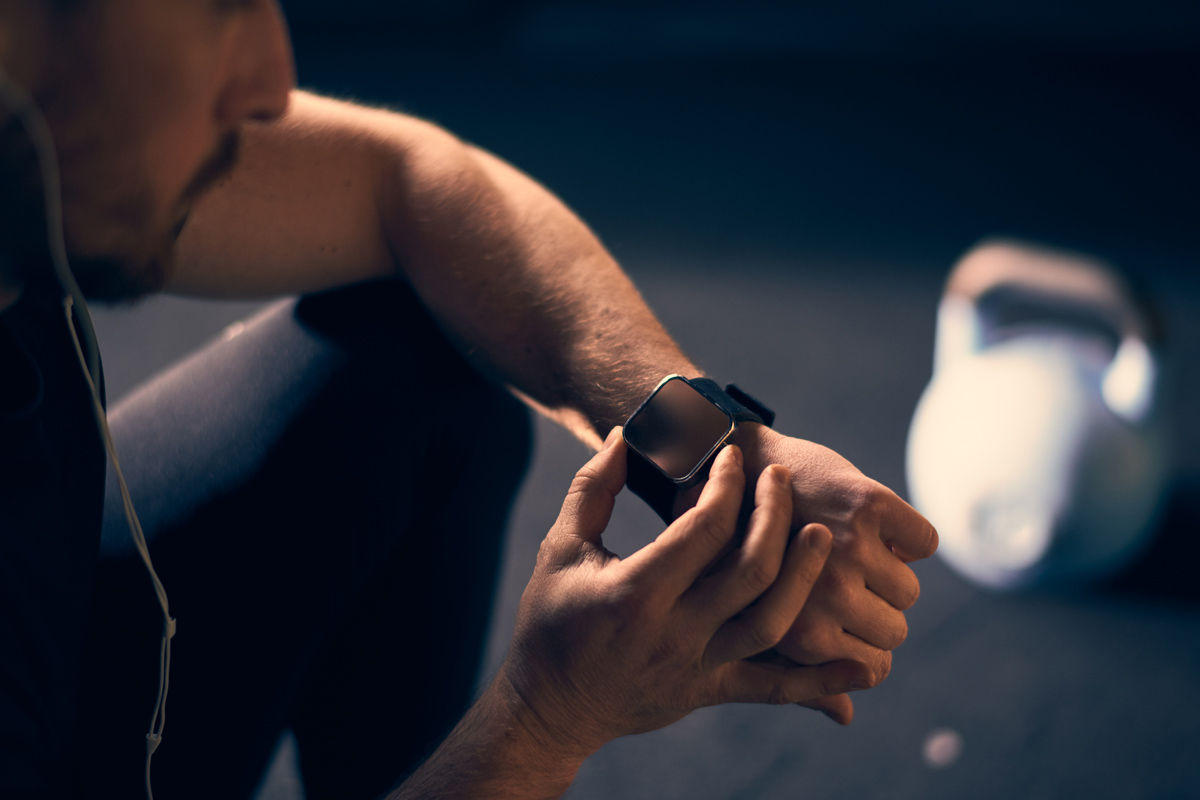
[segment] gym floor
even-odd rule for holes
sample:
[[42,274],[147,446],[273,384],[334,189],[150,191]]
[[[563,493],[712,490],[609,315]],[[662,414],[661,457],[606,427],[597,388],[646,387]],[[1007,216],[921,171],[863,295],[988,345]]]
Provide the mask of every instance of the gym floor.
[[[939,47],[884,53],[815,45],[755,50],[762,41],[679,36],[668,54],[628,32],[623,19],[534,5],[519,21],[491,20],[504,35],[429,19],[413,30],[306,25],[302,5],[294,28],[301,85],[426,116],[519,165],[560,194],[605,240],[687,352],[713,375],[745,386],[777,410],[780,431],[829,445],[902,494],[904,440],[915,403],[930,376],[935,310],[945,273],[962,252],[983,236],[1006,233],[1108,256],[1144,285],[1165,318],[1173,380],[1164,399],[1173,413],[1177,484],[1151,551],[1115,581],[1084,593],[1005,596],[979,591],[935,559],[915,565],[923,590],[888,681],[856,698],[857,720],[845,730],[806,709],[735,706],[700,711],[667,730],[614,742],[585,765],[570,798],[1013,797],[1179,798],[1200,796],[1200,671],[1200,585],[1191,569],[1200,514],[1200,423],[1187,412],[1200,405],[1200,283],[1195,234],[1200,163],[1193,85],[1200,55],[1177,47],[1090,48],[942,40]],[[255,305],[156,298],[131,309],[95,311],[111,399],[250,312]],[[493,667],[503,655],[519,595],[584,447],[550,423],[538,422],[536,458],[513,519],[489,655]],[[634,498],[622,498],[606,544],[626,554],[657,533],[656,518]],[[259,798],[303,797],[286,742]]]

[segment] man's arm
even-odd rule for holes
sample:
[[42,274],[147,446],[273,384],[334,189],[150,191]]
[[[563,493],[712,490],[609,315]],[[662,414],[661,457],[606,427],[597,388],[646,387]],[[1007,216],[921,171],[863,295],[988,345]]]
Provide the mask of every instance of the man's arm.
[[[229,178],[197,207],[180,241],[180,267],[172,290],[211,296],[264,296],[319,289],[392,274],[409,280],[446,331],[479,366],[515,388],[594,447],[632,411],[666,373],[702,374],[671,340],[621,270],[586,226],[547,190],[503,162],[420,120],[296,93],[289,115],[279,122],[247,126],[243,161]],[[930,524],[897,496],[829,449],[748,423],[739,438],[751,480],[772,462],[786,465],[794,478],[793,530],[816,521],[833,531],[833,550],[811,601],[777,650],[792,661],[811,665],[846,657],[869,664],[880,681],[890,669],[890,652],[906,635],[903,611],[915,601],[920,587],[905,562],[931,555],[938,540]],[[848,722],[853,710],[847,697],[822,698],[814,704],[839,721]],[[676,509],[685,509],[695,496],[682,498]]]
[[246,126],[241,162],[232,175],[197,205],[179,242],[179,263],[169,291],[213,297],[265,297],[317,290],[375,277],[398,275],[409,280],[446,331],[480,367],[509,384],[596,449],[612,426],[620,424],[665,373],[700,374],[662,327],[625,274],[582,221],[540,185],[507,164],[428,123],[402,115],[350,105],[298,92],[282,121]]

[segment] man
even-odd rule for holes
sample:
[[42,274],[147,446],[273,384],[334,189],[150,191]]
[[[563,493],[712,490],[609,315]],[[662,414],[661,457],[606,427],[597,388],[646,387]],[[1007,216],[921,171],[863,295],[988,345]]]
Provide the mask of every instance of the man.
[[[621,562],[600,545],[613,496],[624,482],[625,445],[614,431],[666,374],[698,375],[588,228],[544,189],[502,161],[423,121],[296,92],[286,31],[275,0],[4,0],[0,7],[0,65],[46,115],[61,166],[65,240],[75,275],[89,297],[118,301],[161,289],[198,296],[264,297],[297,295],[158,378],[111,412],[113,434],[180,629],[171,686],[172,725],[153,763],[162,796],[249,793],[282,726],[296,731],[308,795],[374,796],[417,768],[398,796],[555,797],[564,790],[583,758],[613,737],[666,725],[696,707],[722,702],[801,702],[847,724],[853,708],[845,692],[883,680],[919,586],[906,562],[931,554],[937,533],[903,501],[827,449],[746,422],[702,489],[680,493],[668,515],[680,518],[650,546]],[[0,106],[0,249],[0,476],[0,601],[0,787],[32,796],[100,792],[126,797],[140,786],[145,720],[154,703],[157,614],[113,497],[101,499],[103,459],[45,251],[41,195],[27,124]],[[527,455],[527,421],[501,383],[602,452],[580,473],[539,558],[505,668],[432,757],[424,759],[470,698],[504,519]],[[754,507],[742,545],[732,545],[742,498]]]

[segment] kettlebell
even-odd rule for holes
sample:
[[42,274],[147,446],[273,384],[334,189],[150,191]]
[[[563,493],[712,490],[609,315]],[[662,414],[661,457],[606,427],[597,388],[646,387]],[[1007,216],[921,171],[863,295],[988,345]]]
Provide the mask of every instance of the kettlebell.
[[956,571],[982,586],[1000,590],[1080,585],[1105,577],[1133,559],[1148,540],[1162,504],[1168,473],[1164,414],[1160,403],[1161,364],[1148,319],[1121,277],[1107,265],[1085,256],[1010,240],[991,240],[974,247],[953,269],[938,309],[933,377],[919,401],[909,431],[906,460],[908,487],[914,506],[934,524],[940,535],[939,555]]

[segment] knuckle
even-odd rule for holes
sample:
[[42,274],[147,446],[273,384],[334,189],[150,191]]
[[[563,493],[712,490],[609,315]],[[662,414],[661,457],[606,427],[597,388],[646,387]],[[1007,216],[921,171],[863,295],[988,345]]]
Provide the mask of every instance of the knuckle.
[[771,686],[766,699],[767,703],[773,705],[785,705],[794,702],[792,694],[784,681],[778,681]]
[[878,555],[877,551],[881,543],[881,530],[880,526],[874,524],[860,531],[848,541],[848,549],[852,555],[855,568],[860,574],[862,569],[876,561]]
[[840,694],[846,691],[846,687],[844,681],[829,674],[823,670],[819,685],[819,691],[822,696],[828,696]]
[[714,514],[707,510],[698,508],[693,508],[689,522],[689,526],[693,536],[715,545],[723,545],[729,538],[729,532],[726,527]]
[[825,657],[832,649],[827,636],[819,626],[811,625],[795,625],[782,636],[777,644],[781,644],[783,653],[799,663],[819,663],[829,659]]
[[855,590],[862,585],[862,579],[856,574],[857,570],[851,569],[841,565],[835,565],[831,568],[827,563],[826,567],[820,575],[816,589],[820,591],[821,595],[837,605],[853,605]]
[[539,545],[537,556],[537,564],[541,565],[547,560],[551,558],[555,549],[550,537],[546,537]]
[[575,475],[568,490],[568,495],[581,495],[592,491],[596,484],[598,477],[594,469],[589,465],[585,465]]
[[550,535],[544,538],[540,544],[538,550],[535,563],[535,570],[540,571],[552,570],[556,568],[562,560],[559,553],[559,546],[555,534],[557,532],[552,530]]
[[858,499],[857,516],[864,522],[878,523],[886,514],[897,497],[893,491],[881,483],[868,479],[867,483],[862,487]]
[[873,678],[871,682],[871,686],[877,686],[889,676],[892,664],[892,657],[890,651],[882,651],[872,658],[869,665],[872,669]]
[[769,628],[758,625],[752,625],[744,633],[744,641],[745,649],[754,654],[761,653],[775,646],[779,641],[779,637]]
[[777,570],[773,569],[759,558],[752,558],[744,562],[740,570],[740,580],[747,591],[757,597],[767,590],[773,583],[777,575]]
[[865,548],[870,540],[879,538],[896,518],[897,503],[908,507],[890,488],[874,480],[870,480],[860,488],[854,504],[852,530],[854,535],[848,537],[847,545],[858,550]]

